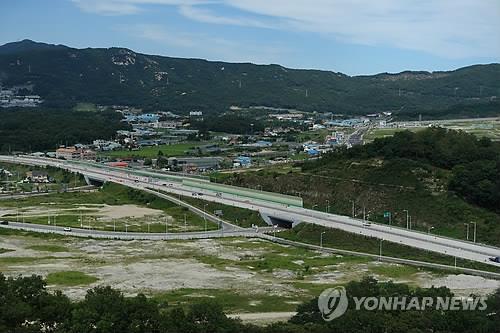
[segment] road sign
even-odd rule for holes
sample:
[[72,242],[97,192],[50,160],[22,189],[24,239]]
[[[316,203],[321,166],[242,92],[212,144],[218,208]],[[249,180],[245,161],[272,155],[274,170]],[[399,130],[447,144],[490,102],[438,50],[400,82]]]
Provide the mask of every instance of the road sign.
[[386,212],[388,211],[384,212],[384,218],[387,218],[391,216],[391,212]]

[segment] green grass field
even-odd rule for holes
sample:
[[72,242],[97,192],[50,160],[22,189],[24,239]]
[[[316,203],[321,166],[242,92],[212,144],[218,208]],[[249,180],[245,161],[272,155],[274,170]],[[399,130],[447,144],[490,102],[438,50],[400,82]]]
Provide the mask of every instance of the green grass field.
[[129,157],[154,158],[158,156],[159,150],[166,156],[186,156],[189,149],[208,144],[209,143],[191,142],[186,142],[182,143],[167,145],[163,145],[147,147],[144,147],[138,150],[131,151],[127,150],[119,150],[108,152],[101,153],[103,156],[116,157],[122,157],[120,158]]
[[[341,230],[328,228],[310,224],[303,223],[292,229],[284,231],[278,234],[281,238],[317,245],[319,244],[321,232],[326,232],[323,236],[323,245],[327,247],[373,254],[377,255],[380,254],[380,249],[381,241],[375,238],[367,237],[345,232]],[[408,246],[382,241],[382,255],[400,258],[430,262],[453,266],[455,262],[454,257],[447,256],[432,252],[416,249]],[[496,272],[500,272],[500,269],[490,265],[470,261],[462,259],[457,259],[457,266],[476,269]],[[398,277],[405,274],[409,274],[408,268],[403,271],[399,269],[385,268],[378,273],[392,277]]]
[[68,252],[70,251],[69,248],[68,248],[64,246],[52,244],[42,244],[38,245],[33,245],[27,248],[38,251],[55,252]]
[[98,110],[95,104],[91,103],[77,103],[77,104],[73,109],[74,111],[85,112],[97,112]]
[[51,285],[52,284],[63,286],[69,286],[88,285],[99,280],[95,277],[78,271],[63,271],[59,272],[49,273],[46,278],[47,284]]

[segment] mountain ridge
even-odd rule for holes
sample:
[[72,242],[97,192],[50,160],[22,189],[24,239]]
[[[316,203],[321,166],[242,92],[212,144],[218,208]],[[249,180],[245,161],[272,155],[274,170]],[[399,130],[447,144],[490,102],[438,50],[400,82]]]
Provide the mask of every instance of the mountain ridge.
[[34,85],[34,92],[40,94],[49,106],[65,106],[79,102],[90,102],[102,104],[126,104],[152,109],[165,109],[185,112],[194,109],[217,113],[224,112],[232,105],[246,106],[263,105],[274,107],[295,108],[307,111],[327,111],[350,114],[404,109],[413,111],[418,110],[443,109],[454,105],[486,103],[500,96],[500,63],[467,66],[451,71],[405,71],[398,73],[381,73],[373,75],[351,76],[337,72],[313,69],[294,69],[275,64],[261,65],[246,62],[234,63],[193,58],[180,58],[142,54],[122,47],[80,49],[25,40],[0,46],[0,81],[5,86],[30,83]]

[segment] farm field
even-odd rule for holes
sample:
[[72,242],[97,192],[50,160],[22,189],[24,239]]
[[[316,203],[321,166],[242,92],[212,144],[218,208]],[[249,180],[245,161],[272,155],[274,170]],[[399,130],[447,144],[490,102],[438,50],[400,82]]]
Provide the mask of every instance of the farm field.
[[500,141],[500,118],[488,118],[486,119],[469,119],[441,120],[433,122],[426,121],[422,122],[422,126],[414,126],[414,122],[398,123],[399,127],[393,128],[394,127],[384,128],[371,128],[364,136],[364,142],[370,142],[377,138],[395,135],[393,134],[399,131],[409,130],[413,132],[425,129],[428,125],[432,124],[454,130],[461,130],[475,135],[479,137],[487,137],[494,141]]

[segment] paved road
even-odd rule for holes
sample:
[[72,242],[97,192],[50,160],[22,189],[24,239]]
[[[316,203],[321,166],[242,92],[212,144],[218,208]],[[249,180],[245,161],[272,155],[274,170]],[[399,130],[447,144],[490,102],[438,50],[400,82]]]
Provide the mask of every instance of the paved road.
[[362,145],[363,143],[363,135],[367,132],[368,128],[369,127],[361,127],[359,128],[349,136],[347,141],[348,145],[352,146],[357,145]]
[[[257,211],[274,217],[297,222],[305,222],[343,230],[360,235],[379,238],[379,239],[452,256],[485,263],[500,267],[500,264],[491,262],[487,258],[500,255],[500,248],[428,234],[386,225],[381,225],[373,223],[369,225],[360,220],[334,214],[329,214],[299,207],[295,207],[229,194],[219,195],[214,191],[189,187],[177,182],[165,183],[165,179],[156,179],[151,171],[151,177],[132,177],[127,170],[105,169],[68,163],[58,160],[42,158],[0,156],[0,161],[39,165],[51,165],[87,175],[92,178],[119,183],[129,187],[147,191],[159,196],[166,195],[173,197],[177,195],[190,196],[194,193],[202,193],[200,199]],[[233,232],[245,232],[235,230]]]
[[[106,231],[80,228],[71,228],[71,231],[65,231],[63,226],[57,226],[36,224],[12,222],[7,225],[0,225],[3,228],[45,233],[51,233],[79,237],[87,237],[103,239],[113,239],[130,240],[134,239],[143,240],[179,240],[196,239],[209,238],[232,237],[259,237],[258,233],[252,229],[241,228],[237,230],[227,230],[221,229],[217,230],[193,232],[167,233],[121,232]],[[259,231],[261,234],[263,231]]]

